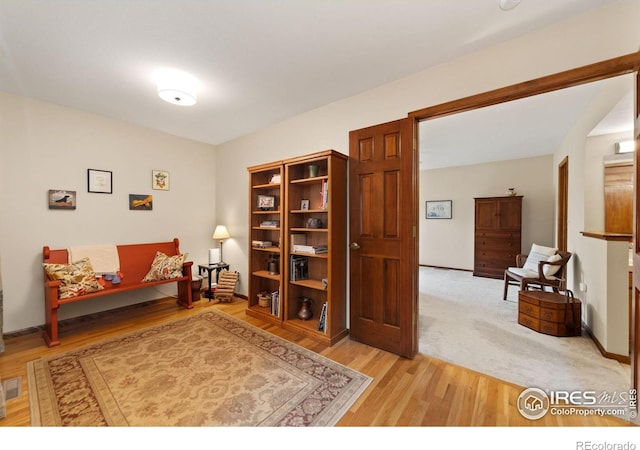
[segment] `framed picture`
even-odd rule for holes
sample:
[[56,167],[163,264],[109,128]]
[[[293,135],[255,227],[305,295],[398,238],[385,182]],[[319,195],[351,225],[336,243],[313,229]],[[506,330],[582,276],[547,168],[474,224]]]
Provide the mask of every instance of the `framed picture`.
[[129,210],[140,210],[149,211],[153,209],[153,196],[149,195],[129,194]]
[[112,172],[110,171],[92,169],[88,169],[88,192],[95,193],[103,193],[112,194]]
[[257,198],[257,208],[261,210],[273,210],[275,207],[275,196],[271,195],[258,195]]
[[160,170],[152,170],[152,188],[156,190],[164,190],[169,191],[169,172]]
[[452,200],[441,200],[439,201],[426,201],[426,219],[452,219]]
[[309,210],[309,201],[308,199],[305,199],[301,200],[301,205],[300,209],[303,210]]
[[48,199],[49,209],[59,209],[76,210],[76,191],[62,190],[48,190]]

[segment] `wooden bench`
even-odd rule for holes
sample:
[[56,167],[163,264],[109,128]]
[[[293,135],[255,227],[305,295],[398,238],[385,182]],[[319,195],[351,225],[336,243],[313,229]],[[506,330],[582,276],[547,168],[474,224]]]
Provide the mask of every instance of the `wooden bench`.
[[[179,255],[179,240],[176,238],[169,242],[117,245],[118,256],[120,263],[120,271],[123,275],[120,284],[105,282],[103,290],[92,292],[69,298],[59,299],[60,280],[51,281],[45,271],[44,276],[45,308],[46,322],[43,337],[48,346],[52,347],[60,344],[58,337],[58,310],[60,305],[102,297],[164,284],[178,282],[178,303],[188,309],[193,309],[191,284],[192,278],[192,261],[185,261],[183,265],[182,277],[171,279],[146,282],[141,281],[149,271],[156,254],[159,251],[169,256]],[[68,249],[51,249],[45,245],[43,249],[43,262],[51,264],[69,264]]]

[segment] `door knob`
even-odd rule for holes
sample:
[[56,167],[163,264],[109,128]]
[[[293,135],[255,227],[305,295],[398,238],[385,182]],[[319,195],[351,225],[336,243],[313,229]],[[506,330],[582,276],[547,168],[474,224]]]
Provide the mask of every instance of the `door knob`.
[[355,250],[360,249],[360,247],[358,243],[356,242],[354,242],[350,244],[350,248]]

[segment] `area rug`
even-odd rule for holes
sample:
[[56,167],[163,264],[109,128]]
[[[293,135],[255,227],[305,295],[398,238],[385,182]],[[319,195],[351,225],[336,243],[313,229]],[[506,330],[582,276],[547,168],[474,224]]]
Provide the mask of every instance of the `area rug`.
[[371,382],[372,378],[214,309],[205,312],[49,358],[30,361],[27,365],[32,426],[318,426],[331,426],[336,424]]

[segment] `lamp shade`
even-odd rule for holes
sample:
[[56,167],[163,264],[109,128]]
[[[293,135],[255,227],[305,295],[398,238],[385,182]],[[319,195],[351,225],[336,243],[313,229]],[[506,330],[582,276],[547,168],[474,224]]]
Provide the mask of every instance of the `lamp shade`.
[[225,239],[230,238],[230,235],[228,231],[224,225],[217,225],[215,229],[214,233],[212,237],[214,239]]

